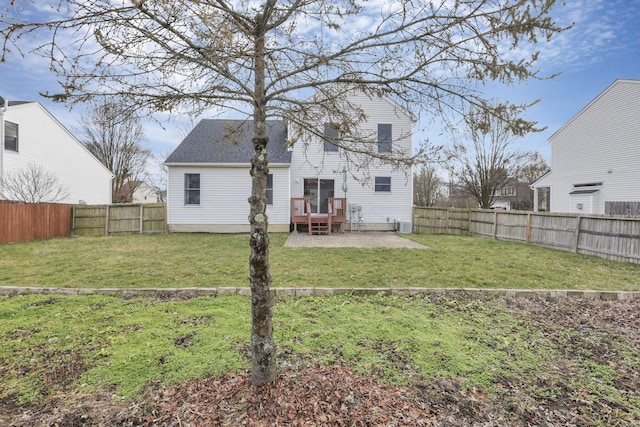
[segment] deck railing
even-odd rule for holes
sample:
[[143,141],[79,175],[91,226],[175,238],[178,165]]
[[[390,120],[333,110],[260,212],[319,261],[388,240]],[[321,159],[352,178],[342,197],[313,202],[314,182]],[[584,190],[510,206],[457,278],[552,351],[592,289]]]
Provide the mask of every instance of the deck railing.
[[330,234],[334,223],[338,225],[340,231],[344,231],[344,225],[346,222],[346,198],[328,198],[328,213],[324,214],[315,214],[311,212],[310,198],[307,197],[291,198],[291,221],[297,232],[297,226],[301,224],[306,225],[309,234],[314,234],[314,231],[318,233],[325,233]]

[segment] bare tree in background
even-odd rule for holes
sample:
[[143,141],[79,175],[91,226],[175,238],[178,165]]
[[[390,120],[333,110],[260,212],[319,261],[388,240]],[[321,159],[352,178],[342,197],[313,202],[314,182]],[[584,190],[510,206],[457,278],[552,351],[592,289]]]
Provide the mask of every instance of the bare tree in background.
[[[38,14],[24,14],[17,8],[37,1],[16,0],[0,18],[4,57],[10,49],[31,48],[21,44],[37,31],[50,31],[51,38],[36,51],[50,59],[50,68],[61,77],[61,94],[49,94],[54,100],[76,102],[99,96],[119,96],[138,110],[161,111],[188,111],[195,114],[214,109],[233,109],[253,117],[253,157],[251,163],[252,190],[249,198],[250,248],[249,273],[252,298],[252,382],[257,385],[272,382],[276,376],[275,346],[273,336],[266,185],[268,176],[266,119],[277,117],[288,120],[293,130],[290,145],[306,132],[317,133],[320,116],[337,125],[347,160],[363,168],[382,162],[400,166],[413,164],[421,154],[393,150],[378,154],[375,135],[358,133],[359,124],[368,119],[358,106],[350,104],[346,95],[355,90],[371,97],[388,96],[408,111],[429,113],[446,122],[472,106],[482,111],[504,110],[506,103],[493,106],[479,89],[486,80],[509,84],[540,76],[533,66],[538,52],[524,53],[561,30],[549,16],[556,0],[487,0],[370,2],[362,0],[262,0],[254,1],[152,0],[112,1],[60,0],[60,6],[41,21],[23,21],[21,17],[44,16],[41,9]],[[504,127],[520,135],[532,130],[535,124],[518,117],[508,117]]]
[[141,143],[144,138],[144,131],[139,119],[135,117],[128,108],[112,100],[97,103],[88,115],[82,117],[80,121],[80,139],[84,146],[106,167],[115,175],[112,184],[112,202],[117,203],[131,202],[135,191],[145,179],[147,163],[152,156],[151,151],[142,147]]
[[489,209],[493,204],[496,192],[507,179],[517,177],[528,155],[512,147],[518,135],[509,128],[512,118],[520,113],[516,107],[510,107],[491,110],[472,109],[464,118],[466,128],[465,137],[455,142],[448,150],[448,160],[454,177],[464,191],[476,200],[480,208]]
[[413,175],[413,190],[414,194],[413,201],[414,205],[428,207],[435,206],[436,202],[440,200],[444,197],[445,182],[438,174],[434,167],[426,165],[422,165]]
[[534,151],[529,153],[528,153],[523,161],[524,163],[520,169],[518,177],[520,180],[529,184],[540,178],[543,175],[550,170],[549,165],[539,152]]
[[154,165],[153,170],[149,176],[150,181],[158,196],[159,202],[164,203],[166,202],[166,195],[168,184],[168,168],[165,164],[165,160],[171,155],[171,150],[162,154],[158,157],[154,156],[152,161]]
[[59,181],[55,174],[48,172],[43,167],[30,162],[27,167],[22,169],[18,169],[6,174],[2,179],[2,184],[0,187],[3,199],[27,203],[50,203],[59,202],[69,197],[69,192]]

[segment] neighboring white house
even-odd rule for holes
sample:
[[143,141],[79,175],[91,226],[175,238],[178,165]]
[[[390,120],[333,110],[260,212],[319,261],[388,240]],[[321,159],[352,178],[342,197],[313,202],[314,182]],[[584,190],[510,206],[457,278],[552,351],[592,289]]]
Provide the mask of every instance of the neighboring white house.
[[534,193],[534,209],[537,210],[538,192],[545,187],[550,191],[550,211],[555,212],[593,214],[605,214],[605,202],[640,202],[640,80],[620,80],[615,81],[550,137],[551,149],[551,171],[533,183]]
[[157,203],[164,203],[164,195],[161,190],[148,184],[144,181],[128,178],[123,184],[116,195],[114,202],[117,203],[132,203],[136,204]]
[[132,203],[162,203],[163,199],[160,190],[156,188],[151,186],[145,182],[140,182],[136,187],[133,193],[132,198]]
[[111,191],[112,173],[105,167],[52,115],[38,102],[18,102],[9,102],[3,118],[4,136],[3,152],[0,158],[0,175],[6,177],[24,170],[32,165],[43,168],[46,172],[54,176],[65,189],[69,196],[57,202],[75,204],[79,203],[98,204],[111,204]]
[[[269,201],[267,209],[270,231],[289,231],[291,222],[291,198],[310,197],[312,214],[326,214],[328,197],[346,198],[348,207],[346,228],[365,230],[393,230],[398,221],[410,223],[412,212],[412,183],[411,174],[384,164],[371,165],[364,171],[353,170],[341,148],[326,142],[322,134],[328,139],[334,138],[328,118],[325,123],[318,123],[317,135],[307,132],[288,149],[289,137],[293,132],[281,120],[268,121],[269,144],[268,155],[270,173],[267,190]],[[252,121],[202,120],[166,160],[168,171],[167,218],[169,231],[248,232],[249,198],[251,186],[249,164],[252,151],[251,137]],[[360,106],[368,118],[357,131],[365,134],[378,135],[377,149],[384,151],[401,149],[411,154],[414,118],[389,100],[352,94],[349,102]]]

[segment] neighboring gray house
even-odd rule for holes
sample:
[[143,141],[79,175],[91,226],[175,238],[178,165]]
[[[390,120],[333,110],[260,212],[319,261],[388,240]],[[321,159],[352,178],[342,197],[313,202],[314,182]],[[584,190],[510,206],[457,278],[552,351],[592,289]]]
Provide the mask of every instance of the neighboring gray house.
[[492,205],[492,209],[521,210],[532,210],[533,191],[527,182],[522,182],[515,178],[510,178],[504,181],[494,194],[494,201]]
[[640,80],[632,80],[621,79],[615,81],[550,137],[551,149],[551,171],[532,183],[534,190],[534,209],[537,210],[538,193],[543,189],[548,189],[550,196],[550,211],[557,212],[592,214],[604,214],[607,202],[640,202]]
[[[309,198],[311,215],[318,218],[327,214],[327,205],[330,198],[345,198],[350,211],[346,213],[347,227],[368,230],[392,230],[400,220],[410,229],[412,209],[412,181],[404,169],[398,170],[389,165],[373,165],[366,171],[347,171],[348,166],[341,148],[324,142],[335,137],[327,123],[318,123],[318,135],[307,132],[289,150],[287,136],[292,133],[282,120],[268,121],[269,150],[268,155],[270,173],[267,190],[269,202],[267,209],[270,231],[289,231],[292,219],[291,215],[294,200]],[[251,188],[249,165],[253,149],[251,142],[253,121],[202,120],[165,161],[168,169],[168,187],[167,202],[169,231],[220,232],[248,232],[249,197]],[[357,131],[378,136],[378,149],[388,152],[395,149],[411,152],[412,144],[413,117],[386,98],[372,99],[364,95],[352,94],[350,99],[367,113],[368,120]]]

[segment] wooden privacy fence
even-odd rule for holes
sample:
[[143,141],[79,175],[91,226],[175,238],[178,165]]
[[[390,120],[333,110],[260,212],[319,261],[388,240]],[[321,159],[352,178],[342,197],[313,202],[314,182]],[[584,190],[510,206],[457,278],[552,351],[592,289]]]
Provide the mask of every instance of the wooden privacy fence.
[[444,234],[469,235],[469,209],[447,208],[431,208],[413,207],[413,226],[414,232],[421,234]]
[[67,204],[42,203],[36,204],[23,204],[3,202],[0,205],[0,243],[11,243],[56,237],[70,236],[72,227],[71,216],[73,205]]
[[124,205],[76,205],[73,210],[73,233],[77,235],[88,236],[107,235],[117,233],[161,233],[166,231],[166,210],[164,204],[128,204]]
[[458,234],[486,236],[501,240],[517,241],[582,254],[594,255],[617,261],[640,263],[640,218],[616,217],[517,211],[499,211],[413,207],[413,222],[414,232],[424,234]]
[[625,202],[605,201],[605,214],[609,215],[624,216],[640,216],[640,202]]

